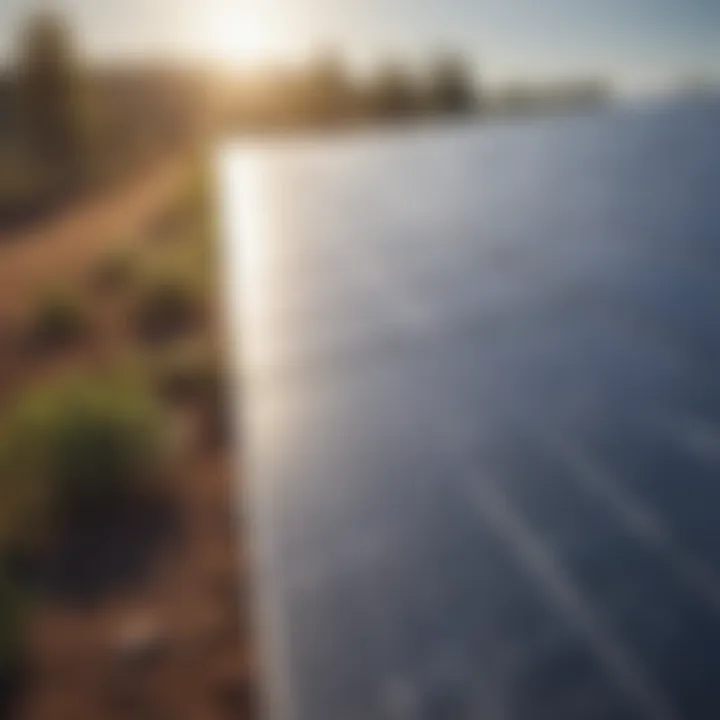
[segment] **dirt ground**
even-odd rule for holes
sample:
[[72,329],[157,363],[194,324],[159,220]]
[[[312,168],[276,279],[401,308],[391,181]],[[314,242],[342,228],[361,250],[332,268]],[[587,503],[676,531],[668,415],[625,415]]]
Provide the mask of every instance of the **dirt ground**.
[[[190,406],[173,411],[173,422],[188,435],[172,481],[169,502],[128,516],[120,509],[102,518],[85,518],[38,575],[37,601],[32,605],[25,679],[14,716],[20,720],[187,719],[255,718],[257,672],[250,617],[249,564],[238,481],[237,453],[227,437],[210,437],[198,430],[204,424],[202,408]],[[99,256],[111,246],[146,242],[162,210],[183,179],[183,169],[171,163],[111,196],[90,200],[34,227],[0,237],[0,408],[19,389],[55,373],[111,361],[134,342],[111,304],[90,294],[96,313],[96,330],[71,350],[50,356],[22,353],[16,341],[18,324],[38,290],[60,280],[92,294],[87,275]],[[208,343],[224,344],[218,297],[201,333]]]

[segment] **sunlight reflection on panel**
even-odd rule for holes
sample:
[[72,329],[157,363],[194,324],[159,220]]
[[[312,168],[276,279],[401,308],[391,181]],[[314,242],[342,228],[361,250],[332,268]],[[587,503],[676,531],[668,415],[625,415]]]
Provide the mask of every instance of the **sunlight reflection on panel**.
[[230,153],[223,158],[221,168],[223,193],[223,220],[225,235],[229,240],[226,254],[228,265],[225,272],[228,279],[231,307],[240,310],[238,321],[243,324],[243,353],[259,351],[266,345],[268,325],[266,315],[270,291],[267,268],[268,261],[271,214],[267,206],[267,174],[263,161],[257,153],[251,150],[246,150],[240,153]]
[[[252,357],[264,345],[271,331],[267,316],[268,303],[277,289],[270,282],[268,263],[272,233],[271,222],[273,214],[268,204],[268,178],[266,160],[258,152],[248,149],[233,149],[222,154],[219,161],[221,222],[224,241],[224,270],[226,282],[226,298],[232,343],[233,367],[244,380],[241,384],[243,397],[252,393]],[[284,659],[288,655],[282,641],[288,634],[282,623],[287,613],[280,607],[281,595],[273,591],[270,579],[273,573],[271,559],[275,553],[269,516],[270,507],[261,500],[260,488],[250,481],[256,474],[254,448],[263,443],[281,444],[272,427],[267,434],[258,431],[258,422],[250,426],[242,421],[242,436],[236,446],[240,454],[237,466],[242,468],[241,496],[251,496],[252,513],[244,515],[251,541],[255,580],[253,584],[258,598],[255,603],[258,634],[261,640],[259,652],[263,657],[262,664],[270,669],[265,678],[267,709],[264,715],[291,720],[293,703],[290,698]],[[239,407],[241,417],[245,414],[245,405]]]

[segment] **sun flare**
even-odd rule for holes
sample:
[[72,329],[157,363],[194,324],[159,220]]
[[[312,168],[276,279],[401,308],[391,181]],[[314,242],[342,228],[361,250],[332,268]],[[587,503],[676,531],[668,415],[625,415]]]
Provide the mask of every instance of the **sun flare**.
[[212,21],[208,41],[212,55],[219,60],[235,64],[242,64],[259,62],[270,58],[281,50],[278,40],[273,33],[271,24],[243,9],[237,8],[233,10],[228,9],[216,15]]

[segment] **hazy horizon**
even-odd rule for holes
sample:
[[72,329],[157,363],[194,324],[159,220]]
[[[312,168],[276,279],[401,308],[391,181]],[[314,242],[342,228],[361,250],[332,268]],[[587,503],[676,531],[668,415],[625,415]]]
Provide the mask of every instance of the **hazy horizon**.
[[21,24],[34,9],[52,9],[61,13],[71,22],[88,54],[98,58],[168,57],[207,58],[241,66],[266,59],[295,60],[317,47],[335,46],[358,65],[380,57],[397,56],[412,61],[435,49],[452,48],[463,52],[489,84],[519,79],[538,80],[590,75],[604,77],[625,88],[650,89],[674,84],[686,77],[720,78],[720,4],[707,0],[643,0],[592,2],[588,0],[395,0],[171,0],[105,0],[102,5],[92,0],[63,0],[29,3],[25,0],[0,0],[0,58],[11,60]]

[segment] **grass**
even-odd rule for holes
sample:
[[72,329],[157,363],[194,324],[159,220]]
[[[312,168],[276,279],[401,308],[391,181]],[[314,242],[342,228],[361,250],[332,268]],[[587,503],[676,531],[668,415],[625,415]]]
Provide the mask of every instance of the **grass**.
[[32,345],[45,349],[69,345],[78,341],[87,331],[89,327],[89,314],[83,300],[76,294],[69,290],[60,290],[56,289],[42,293],[31,313],[28,322],[28,336]]
[[31,543],[42,538],[43,534],[64,511],[75,506],[90,506],[133,494],[151,486],[163,473],[163,424],[151,390],[137,378],[122,376],[66,379],[28,392],[19,397],[0,428],[0,490],[3,500],[0,528],[4,532],[6,545]]

